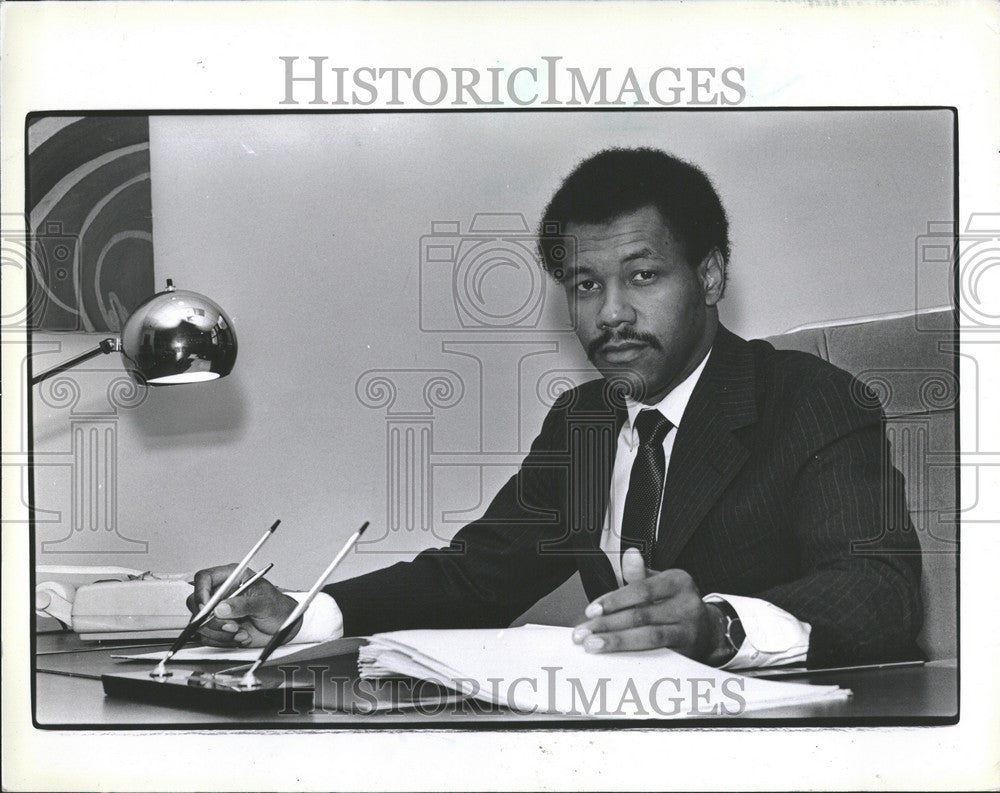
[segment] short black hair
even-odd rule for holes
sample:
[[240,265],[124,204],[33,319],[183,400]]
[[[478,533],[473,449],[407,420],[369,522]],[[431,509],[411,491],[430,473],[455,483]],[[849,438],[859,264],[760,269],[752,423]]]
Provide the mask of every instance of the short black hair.
[[663,151],[650,148],[611,148],[601,151],[580,163],[565,179],[547,206],[538,228],[538,249],[544,269],[559,281],[566,252],[565,237],[567,225],[605,223],[647,206],[656,207],[671,232],[683,244],[688,262],[695,268],[714,248],[718,250],[726,264],[730,255],[728,220],[720,199],[709,177],[698,167]]

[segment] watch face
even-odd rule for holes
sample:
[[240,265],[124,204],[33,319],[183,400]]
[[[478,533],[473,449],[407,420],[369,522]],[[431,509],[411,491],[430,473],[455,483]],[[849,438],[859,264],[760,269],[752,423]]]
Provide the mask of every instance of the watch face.
[[722,600],[714,603],[713,605],[717,606],[725,617],[725,627],[724,634],[725,638],[732,648],[734,652],[738,652],[746,637],[746,634],[739,616],[732,604],[727,601]]
[[727,616],[727,624],[726,637],[733,646],[736,651],[741,647],[746,637],[745,631],[739,617],[731,618]]

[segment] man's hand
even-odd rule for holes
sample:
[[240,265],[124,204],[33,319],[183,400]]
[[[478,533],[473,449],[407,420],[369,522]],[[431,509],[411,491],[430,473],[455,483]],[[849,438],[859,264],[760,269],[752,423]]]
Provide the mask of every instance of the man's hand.
[[724,662],[727,654],[721,612],[713,606],[704,603],[690,575],[679,569],[656,572],[647,570],[638,549],[628,548],[623,556],[623,575],[626,585],[597,599],[587,607],[586,614],[590,619],[578,625],[573,634],[573,640],[590,652],[597,653],[638,650],[665,647],[702,662]]
[[[221,647],[241,646],[246,647],[262,647],[280,627],[297,604],[293,598],[283,593],[262,577],[238,597],[225,599],[216,606],[213,617],[200,628],[199,634],[206,645]],[[236,565],[230,564],[198,571],[194,579],[194,592],[188,596],[186,603],[192,614],[197,613],[209,600],[215,589],[223,583]],[[298,625],[293,626],[286,641],[291,640],[301,627],[301,619]],[[249,579],[255,573],[248,569],[241,575],[241,582]]]

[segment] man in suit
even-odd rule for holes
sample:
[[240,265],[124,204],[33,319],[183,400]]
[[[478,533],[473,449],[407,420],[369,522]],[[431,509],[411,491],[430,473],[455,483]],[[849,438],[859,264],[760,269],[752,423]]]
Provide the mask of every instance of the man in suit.
[[[717,306],[724,293],[729,247],[727,215],[709,178],[693,165],[652,149],[611,149],[582,162],[553,196],[540,225],[539,248],[544,268],[565,290],[578,337],[603,377],[566,392],[553,406],[520,469],[497,494],[482,518],[461,529],[447,548],[424,551],[415,559],[326,587],[298,627],[298,641],[406,628],[504,626],[578,570],[591,601],[572,639],[594,654],[666,646],[706,663],[733,668],[806,661],[810,666],[917,658],[915,639],[921,625],[919,545],[909,520],[901,474],[891,466],[878,401],[850,375],[812,356],[740,339],[719,324]],[[263,582],[221,605],[201,634],[209,644],[262,644],[294,607],[295,597]],[[231,568],[224,566],[199,572],[189,606],[197,608]]]

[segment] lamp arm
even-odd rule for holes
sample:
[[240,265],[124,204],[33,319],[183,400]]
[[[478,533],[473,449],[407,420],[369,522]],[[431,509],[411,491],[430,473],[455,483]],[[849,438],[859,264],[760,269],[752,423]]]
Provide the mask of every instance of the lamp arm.
[[109,354],[121,349],[119,339],[110,337],[103,340],[94,348],[84,353],[55,366],[33,377],[31,382],[33,386],[59,373],[74,367],[90,359],[102,354]]

